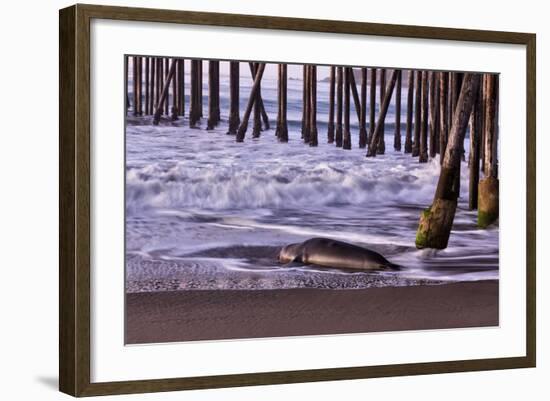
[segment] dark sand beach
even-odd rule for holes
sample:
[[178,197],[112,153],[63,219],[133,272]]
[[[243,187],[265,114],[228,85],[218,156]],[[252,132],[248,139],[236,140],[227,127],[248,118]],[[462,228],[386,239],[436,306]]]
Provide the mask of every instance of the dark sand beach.
[[448,284],[342,290],[307,289],[253,290],[195,290],[127,293],[126,298],[126,344],[270,337],[413,330],[440,329],[495,326],[499,325],[498,280],[452,283]]

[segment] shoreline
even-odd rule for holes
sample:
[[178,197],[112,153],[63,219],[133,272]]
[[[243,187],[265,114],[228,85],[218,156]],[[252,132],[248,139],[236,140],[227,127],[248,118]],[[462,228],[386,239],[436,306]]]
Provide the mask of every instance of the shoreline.
[[138,344],[189,341],[276,337],[415,330],[484,327],[499,326],[499,284],[498,279],[444,284],[358,289],[306,289],[234,290],[191,290],[126,293],[126,323],[125,344]]

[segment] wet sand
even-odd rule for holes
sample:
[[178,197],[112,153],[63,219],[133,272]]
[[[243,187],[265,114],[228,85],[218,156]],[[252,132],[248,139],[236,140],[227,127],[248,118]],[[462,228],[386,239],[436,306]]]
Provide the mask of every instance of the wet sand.
[[358,290],[291,289],[277,290],[196,290],[130,293],[126,297],[126,344],[271,337],[369,332],[498,326],[498,281],[480,281],[424,286],[373,288]]

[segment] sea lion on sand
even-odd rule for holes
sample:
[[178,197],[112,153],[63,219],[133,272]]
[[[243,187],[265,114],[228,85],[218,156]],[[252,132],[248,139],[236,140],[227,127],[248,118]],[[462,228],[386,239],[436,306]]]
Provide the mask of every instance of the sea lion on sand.
[[355,245],[335,240],[324,238],[313,238],[300,243],[291,244],[283,247],[279,254],[279,263],[285,263],[296,262],[306,264],[313,264],[322,266],[348,269],[371,270],[385,269],[389,268],[397,270],[398,266],[390,262],[382,255],[374,251]]

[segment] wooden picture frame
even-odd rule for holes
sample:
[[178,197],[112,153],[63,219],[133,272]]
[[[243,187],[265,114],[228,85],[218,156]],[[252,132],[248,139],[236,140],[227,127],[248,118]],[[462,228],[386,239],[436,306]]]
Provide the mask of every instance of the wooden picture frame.
[[[60,108],[59,222],[60,226],[59,359],[59,387],[62,392],[75,396],[87,396],[243,386],[367,378],[534,367],[536,359],[535,268],[536,226],[536,198],[535,175],[536,143],[535,139],[536,103],[536,39],[535,34],[336,21],[180,11],[86,5],[79,4],[60,10],[60,67],[59,72]],[[102,19],[199,25],[382,36],[405,38],[482,42],[522,45],[526,47],[527,151],[527,202],[526,281],[526,356],[516,357],[357,367],[336,368],[211,376],[92,383],[90,379],[91,345],[90,322],[90,174],[90,21],[95,18]]]

